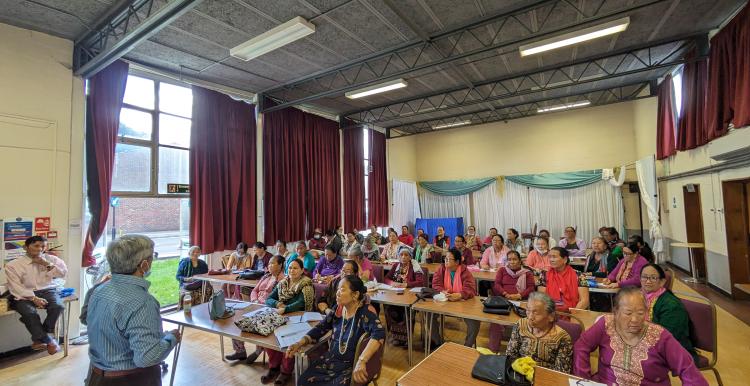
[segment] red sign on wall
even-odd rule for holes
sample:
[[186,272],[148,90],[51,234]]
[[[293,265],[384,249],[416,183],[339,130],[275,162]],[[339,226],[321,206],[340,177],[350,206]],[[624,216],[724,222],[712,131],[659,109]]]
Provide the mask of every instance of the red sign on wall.
[[48,232],[50,229],[51,222],[50,221],[50,217],[37,217],[35,220],[35,232]]

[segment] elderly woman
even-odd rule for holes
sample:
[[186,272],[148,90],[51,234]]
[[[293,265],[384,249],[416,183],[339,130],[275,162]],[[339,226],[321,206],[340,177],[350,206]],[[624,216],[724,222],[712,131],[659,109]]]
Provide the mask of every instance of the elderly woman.
[[380,233],[374,232],[364,239],[361,244],[361,250],[364,256],[368,260],[379,260],[379,248],[378,248],[380,237]]
[[638,247],[636,243],[630,243],[623,248],[623,258],[603,282],[609,288],[621,288],[627,286],[640,286],[640,274],[643,267],[649,263],[646,259],[638,254]]
[[565,373],[571,373],[573,358],[573,348],[571,336],[556,324],[555,303],[546,293],[534,292],[529,295],[526,309],[527,316],[521,319],[514,325],[506,352],[509,361],[513,361],[519,358],[529,356],[540,366]]
[[534,250],[529,252],[525,261],[525,265],[531,268],[536,272],[545,271],[550,269],[549,250],[549,239],[544,237],[537,237],[534,242]]
[[[476,227],[472,225],[467,228],[467,233],[463,236],[465,243],[466,247],[472,250],[480,251],[482,244],[481,240],[479,236],[476,232]],[[469,265],[471,264],[466,264]]]
[[364,258],[361,248],[356,247],[349,250],[348,258],[356,262],[358,266],[359,276],[363,281],[371,281],[375,279],[373,270],[373,266],[369,259]]
[[397,233],[394,231],[389,231],[388,236],[388,242],[385,246],[380,256],[380,261],[394,260],[398,258],[399,250],[408,246],[402,243],[399,239]]
[[579,272],[570,267],[568,251],[560,247],[555,247],[549,253],[550,269],[542,273],[539,287],[539,291],[546,293],[553,299],[560,309],[565,310],[572,308],[585,309],[589,308],[589,289],[585,282],[581,280],[581,277]]
[[[614,312],[598,319],[593,326],[584,332],[574,345],[575,358],[574,369],[575,375],[607,384],[632,385],[660,385],[667,386],[671,384],[669,372],[680,378],[683,385],[700,386],[709,384],[696,367],[691,356],[665,328],[647,321],[648,310],[646,300],[639,288],[625,287],[617,294],[614,306]],[[598,373],[591,375],[590,355],[598,348]]]
[[440,249],[446,251],[450,248],[451,243],[450,238],[445,232],[444,226],[437,226],[437,234],[433,241],[433,245],[436,249]]
[[423,233],[417,236],[417,245],[415,249],[414,256],[415,260],[420,263],[427,263],[432,261],[431,254],[433,251],[433,247],[428,242],[428,236]]
[[581,257],[585,256],[586,244],[583,240],[576,237],[576,230],[573,226],[569,226],[565,228],[565,238],[561,239],[558,246],[568,250],[571,256]]
[[[433,289],[446,295],[448,301],[459,301],[472,298],[477,295],[476,283],[472,274],[463,263],[461,254],[457,249],[453,248],[449,250],[444,262],[433,275],[432,284]],[[470,347],[474,346],[480,325],[478,321],[475,320],[463,319],[467,327],[467,332],[464,345]],[[432,347],[436,347],[443,343],[439,331],[436,317],[433,321],[431,338],[432,342]]]
[[305,242],[301,241],[296,244],[295,250],[296,252],[291,254],[286,260],[285,265],[285,273],[288,275],[289,264],[290,265],[292,261],[299,260],[303,261],[303,267],[306,272],[311,276],[316,264],[316,260],[314,256],[308,251]]
[[327,314],[333,311],[336,306],[336,293],[339,287],[341,279],[346,276],[352,275],[357,276],[359,275],[359,265],[353,260],[345,260],[343,266],[339,275],[332,279],[327,288],[324,292],[322,297],[318,301],[317,307],[320,312],[324,314]]
[[321,228],[316,227],[313,232],[313,237],[308,240],[308,248],[312,250],[316,250],[323,251],[327,243],[326,239],[325,239]]
[[[403,288],[407,288],[420,287],[424,285],[424,273],[419,263],[414,260],[410,249],[406,248],[402,248],[399,252],[400,262],[393,267],[384,278],[385,283],[394,287]],[[404,346],[407,342],[407,327],[405,319],[405,315],[403,307],[390,306],[386,305],[385,311],[387,326],[394,345],[399,346]]]
[[286,258],[291,254],[289,250],[288,250],[286,246],[286,242],[282,240],[277,240],[275,244],[277,251],[276,255],[280,255]]
[[[248,296],[243,295],[243,300],[258,303],[264,304],[278,283],[285,277],[283,273],[284,257],[280,255],[276,255],[271,258],[267,267],[268,271],[259,281]],[[248,356],[243,342],[239,340],[232,340],[233,346],[235,352],[224,357],[228,360],[244,360],[246,364],[253,364],[260,354],[263,352],[263,348],[258,346],[254,352]]]
[[333,247],[329,245],[325,247],[325,256],[319,260],[313,272],[313,276],[316,281],[321,281],[329,284],[334,277],[338,276],[344,263],[344,259],[337,255]]
[[[535,289],[533,272],[523,267],[519,252],[512,250],[507,253],[508,262],[506,266],[498,270],[492,289],[493,294],[505,297],[506,299],[519,301],[527,298]],[[502,337],[503,326],[492,323],[489,330],[490,336],[488,345],[491,351],[498,352],[500,348],[500,341]]]
[[495,234],[492,238],[492,246],[484,251],[480,263],[481,269],[496,269],[503,267],[507,264],[507,254],[510,250],[504,243],[503,237],[499,234]]
[[[203,303],[206,299],[203,298],[202,281],[193,279],[193,275],[208,273],[209,269],[205,261],[200,259],[201,249],[199,246],[192,246],[188,252],[188,257],[181,259],[178,265],[176,276],[180,288],[179,299],[179,309],[183,309],[183,300],[185,295],[189,293],[192,300],[191,305],[195,305]],[[206,284],[206,297],[209,299],[213,292],[213,286]]]
[[[287,263],[288,276],[280,280],[264,303],[270,307],[275,308],[279,314],[284,314],[299,311],[313,311],[315,294],[311,279],[304,275],[303,263],[299,258]],[[294,367],[294,357],[285,357],[283,353],[267,348],[266,353],[268,357],[269,367],[267,374],[261,377],[261,382],[265,384],[272,382],[283,385],[291,378]]]
[[619,261],[615,256],[613,256],[607,246],[606,240],[601,237],[594,237],[591,243],[592,252],[588,257],[583,267],[583,272],[592,276],[604,278],[608,276],[610,272],[614,270]]
[[510,249],[517,251],[519,254],[523,252],[524,243],[522,238],[521,240],[519,233],[516,229],[512,228],[508,228],[506,232],[506,238],[505,245]]
[[672,335],[690,354],[697,363],[698,356],[690,338],[690,320],[686,309],[684,305],[669,289],[665,288],[666,280],[665,272],[662,267],[656,264],[650,263],[641,270],[640,278],[642,291],[646,299],[647,312],[646,317],[647,321],[660,325],[669,331]]
[[462,257],[465,265],[470,266],[475,264],[475,259],[473,254],[473,250],[468,247],[466,239],[462,235],[457,235],[454,239],[455,247],[462,253]]
[[[372,374],[367,374],[366,365],[384,343],[385,333],[378,317],[370,306],[365,305],[365,298],[367,290],[362,281],[357,277],[352,275],[342,278],[336,296],[337,306],[335,312],[330,313],[316,326],[312,329],[298,342],[290,346],[287,351],[286,356],[291,357],[295,354],[304,346],[314,342],[331,332],[331,339],[328,351],[318,360],[310,365],[299,378],[298,385],[350,385],[352,378],[356,383],[366,384]],[[357,362],[354,363],[357,343],[363,334],[368,334],[370,339],[368,343],[360,354]]]

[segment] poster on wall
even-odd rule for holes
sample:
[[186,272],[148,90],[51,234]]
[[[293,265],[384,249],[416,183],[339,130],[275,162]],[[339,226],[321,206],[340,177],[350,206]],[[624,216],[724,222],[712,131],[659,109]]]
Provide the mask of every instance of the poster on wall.
[[3,220],[3,259],[4,263],[24,255],[25,253],[23,246],[26,239],[34,235],[34,219],[18,217],[19,218],[7,218]]

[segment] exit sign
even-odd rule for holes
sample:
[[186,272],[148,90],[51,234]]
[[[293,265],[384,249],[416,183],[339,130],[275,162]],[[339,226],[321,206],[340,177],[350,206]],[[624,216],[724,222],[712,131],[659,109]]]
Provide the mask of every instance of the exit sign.
[[189,193],[190,189],[188,184],[167,184],[167,192],[170,193]]

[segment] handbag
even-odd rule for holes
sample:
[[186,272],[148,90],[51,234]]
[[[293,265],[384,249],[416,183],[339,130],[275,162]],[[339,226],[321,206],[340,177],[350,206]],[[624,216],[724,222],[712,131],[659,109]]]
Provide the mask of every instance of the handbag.
[[511,304],[508,300],[501,296],[490,296],[486,298],[483,304],[484,305],[483,312],[488,313],[502,315],[510,315]]
[[234,310],[226,307],[225,296],[223,290],[219,290],[210,297],[209,303],[209,314],[211,320],[224,319],[232,317],[234,314]]
[[509,367],[507,355],[480,355],[474,365],[471,373],[472,377],[478,379],[497,385],[505,385],[507,370]]
[[261,310],[248,317],[245,317],[235,322],[236,326],[245,332],[260,334],[260,335],[267,336],[274,332],[275,329],[283,325],[287,322],[286,318],[278,314],[278,312],[274,309],[270,309]]
[[210,271],[209,269],[208,275],[222,275],[230,273],[230,271],[226,269],[211,269]]
[[265,273],[265,271],[261,270],[246,270],[242,272],[237,276],[237,279],[250,280],[257,280],[261,278]]
[[201,289],[202,287],[203,282],[200,280],[194,280],[192,281],[184,284],[183,287],[185,290],[192,291]]
[[423,300],[433,298],[433,296],[439,293],[440,292],[432,288],[426,287],[422,287],[420,291],[416,296],[418,299]]

